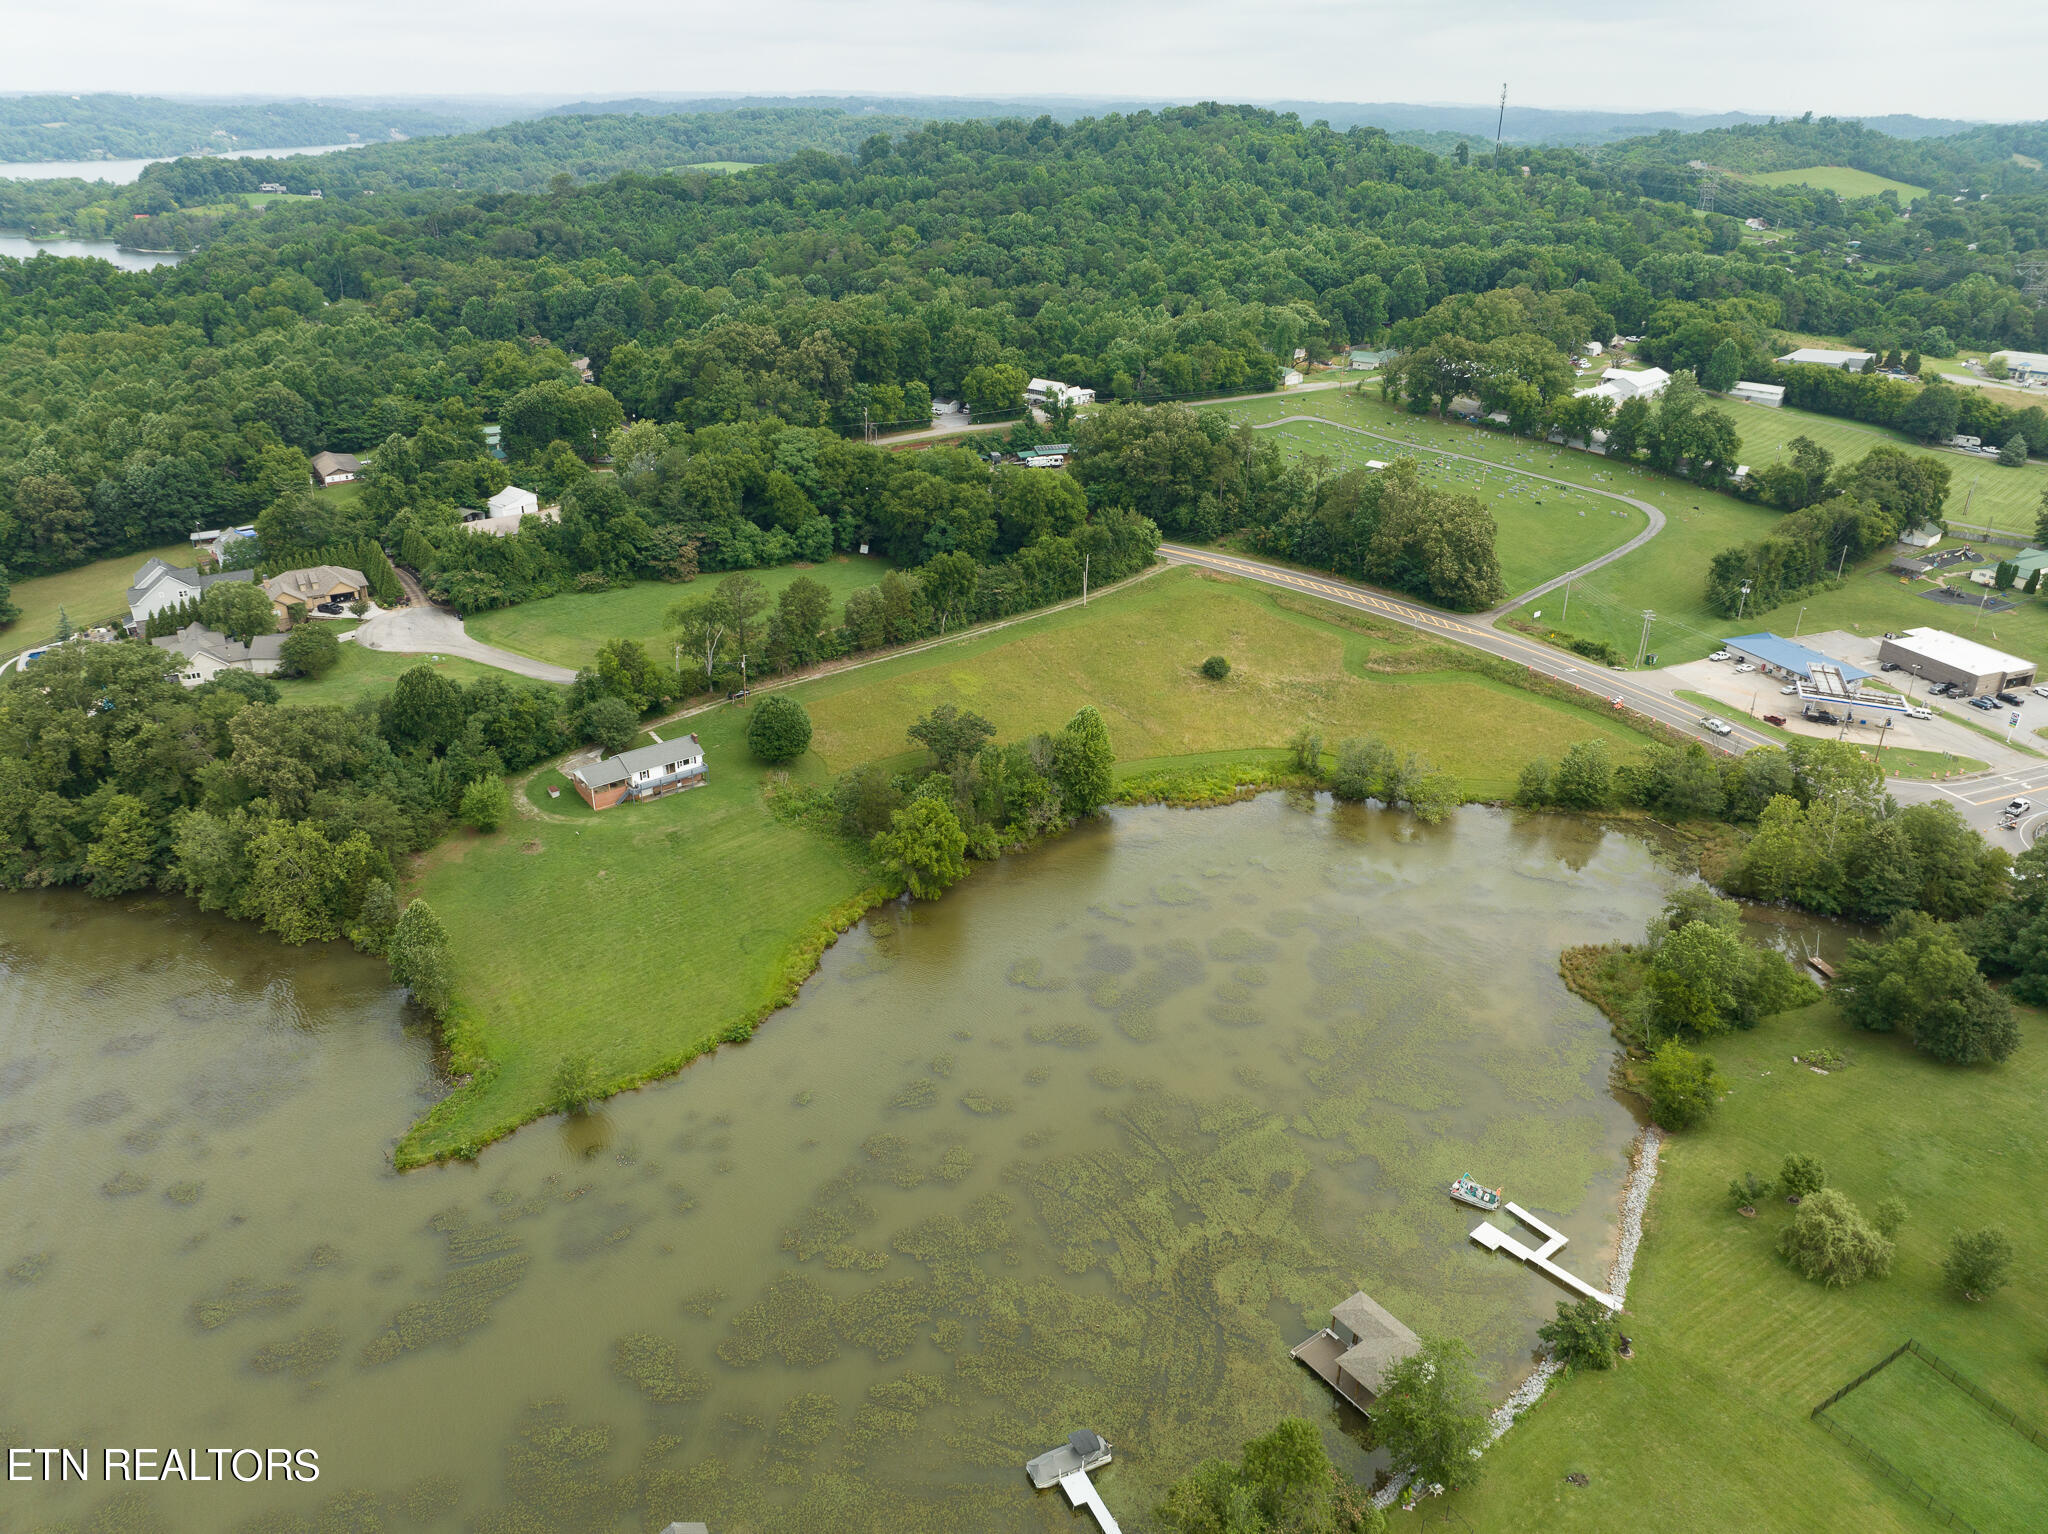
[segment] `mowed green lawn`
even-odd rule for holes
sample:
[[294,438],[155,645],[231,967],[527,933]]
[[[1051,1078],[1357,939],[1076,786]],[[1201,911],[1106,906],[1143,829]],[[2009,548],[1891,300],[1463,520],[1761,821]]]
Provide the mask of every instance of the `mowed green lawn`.
[[[467,632],[484,642],[572,668],[590,665],[601,643],[614,638],[636,639],[657,657],[672,656],[674,636],[666,621],[668,612],[677,604],[704,597],[726,572],[701,575],[691,583],[642,581],[601,593],[571,593],[484,614],[466,621]],[[794,564],[750,571],[773,598],[800,574],[827,584],[840,605],[851,592],[878,582],[891,566],[875,556],[841,554],[818,566]]]
[[0,631],[0,656],[16,654],[54,636],[61,609],[76,629],[117,618],[128,618],[126,592],[136,571],[152,556],[177,565],[190,566],[196,563],[196,549],[187,542],[101,560],[61,573],[16,581],[12,596],[22,615]]
[[1908,1352],[1828,1410],[1827,1416],[1984,1534],[2024,1534],[2048,1528],[2048,1448],[2038,1444],[1916,1354]]
[[1741,180],[1776,186],[1804,186],[1835,193],[1846,199],[1876,196],[1887,190],[1894,191],[1901,203],[1907,205],[1927,194],[1927,189],[1850,167],[1820,166],[1801,169],[1743,174]]
[[495,676],[516,686],[543,685],[484,664],[459,657],[390,653],[370,650],[353,643],[342,644],[337,663],[325,676],[313,680],[274,678],[286,703],[348,705],[365,696],[378,696],[390,690],[401,674],[417,666],[426,666],[463,686],[485,676]]
[[[1648,524],[1642,512],[1583,490],[1547,484],[1506,467],[1483,467],[1431,452],[1400,449],[1331,425],[1296,423],[1268,428],[1261,434],[1276,438],[1292,453],[1326,456],[1341,469],[1362,468],[1368,460],[1388,461],[1398,452],[1416,458],[1428,480],[1445,489],[1475,496],[1495,518],[1498,528],[1497,551],[1504,581],[1510,592],[1523,592],[1560,573],[1594,559],[1627,541]],[[1551,473],[1548,451],[1537,462],[1538,472]]]
[[1892,430],[1788,408],[1772,408],[1723,398],[1714,402],[1733,417],[1743,443],[1742,460],[1757,468],[1789,456],[1786,444],[1802,434],[1832,452],[1838,464],[1859,459],[1876,446],[1895,446],[1929,454],[1951,471],[1950,493],[1944,510],[1947,518],[2008,531],[2031,539],[2048,487],[2048,461],[2037,458],[2020,467],[2001,467],[1993,460],[1930,450],[1927,445]]
[[[1427,1507],[1430,1523],[1500,1534],[1602,1534],[1746,1530],[1883,1533],[1935,1529],[1938,1525],[1808,1416],[1813,1407],[1910,1336],[2025,1417],[2048,1420],[2048,1267],[2024,1258],[2048,1241],[2048,1170],[2039,1153],[2048,1080],[2048,1029],[2039,1013],[2022,1013],[2022,1048],[2002,1067],[1953,1068],[1923,1058],[1892,1038],[1856,1033],[1825,1003],[1715,1043],[1709,1051],[1732,1088],[1706,1128],[1667,1139],[1624,1321],[1638,1356],[1609,1372],[1564,1378],[1488,1455],[1479,1487]],[[1774,1242],[1792,1212],[1769,1201],[1752,1221],[1732,1212],[1727,1183],[1744,1170],[1771,1176],[1791,1151],[1810,1153],[1863,1210],[1897,1196],[1910,1210],[1891,1277],[1840,1291],[1802,1280],[1775,1255]],[[2011,1287],[1978,1305],[1948,1295],[1939,1268],[1951,1231],[2000,1223],[2023,1255]],[[1823,1077],[1790,1059],[1820,1045],[1849,1053],[1852,1065]],[[1419,1530],[1424,1520],[1409,1515],[1395,1526]],[[1568,1471],[1587,1475],[1585,1488],[1565,1482]]]
[[[748,707],[721,707],[658,727],[666,739],[694,729],[705,743],[711,784],[649,804],[589,813],[552,766],[536,773],[519,818],[489,837],[461,831],[424,859],[411,891],[431,901],[451,932],[459,995],[480,1015],[497,1072],[451,1097],[400,1148],[406,1158],[482,1143],[546,1111],[559,1062],[588,1050],[608,1084],[628,1084],[672,1071],[777,998],[827,914],[874,882],[861,854],[825,833],[777,823],[764,804],[766,773],[743,745]],[[1256,585],[1182,568],[1111,590],[1089,605],[1022,621],[953,645],[835,673],[791,688],[814,718],[814,743],[793,774],[816,781],[863,761],[913,756],[906,728],[937,702],[955,701],[986,714],[1006,740],[1061,725],[1085,702],[1102,708],[1123,765],[1222,753],[1262,756],[1307,721],[1335,740],[1375,732],[1461,776],[1472,794],[1505,794],[1525,761],[1597,735],[1628,753],[1643,743],[1604,715],[1457,672],[1379,678],[1365,668],[1425,642],[1318,620],[1308,602]],[[1228,654],[1236,669],[1219,685],[1195,672],[1209,653]]]

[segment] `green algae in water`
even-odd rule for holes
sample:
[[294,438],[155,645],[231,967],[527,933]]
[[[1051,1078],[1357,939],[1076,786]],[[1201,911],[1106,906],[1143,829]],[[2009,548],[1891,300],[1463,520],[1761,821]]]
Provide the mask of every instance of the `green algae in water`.
[[190,1206],[196,1204],[203,1195],[204,1187],[202,1183],[190,1180],[181,1180],[167,1186],[163,1194],[167,1201],[180,1206]]
[[150,1177],[130,1169],[124,1169],[102,1184],[102,1191],[110,1197],[120,1197],[131,1196],[146,1191],[151,1185]]
[[250,1361],[251,1369],[260,1374],[289,1373],[301,1380],[313,1379],[340,1357],[344,1347],[343,1334],[331,1324],[306,1329],[291,1337],[267,1344],[258,1351]]
[[6,1277],[13,1283],[24,1285],[34,1284],[46,1275],[54,1261],[54,1254],[48,1251],[41,1251],[25,1255],[6,1268]]
[[678,1348],[671,1340],[641,1331],[618,1338],[613,1347],[612,1372],[654,1403],[675,1405],[701,1396],[707,1387],[706,1377],[683,1364]]
[[233,1279],[212,1294],[194,1302],[191,1308],[191,1316],[202,1329],[212,1330],[249,1316],[293,1308],[302,1303],[303,1294],[297,1285],[289,1282],[266,1285],[253,1278],[244,1276]]
[[975,1090],[966,1093],[959,1099],[960,1105],[971,1113],[980,1116],[1004,1115],[1015,1111],[1016,1105],[1015,1100],[1008,1097]]
[[1082,1022],[1070,1021],[1062,1023],[1033,1024],[1026,1029],[1026,1035],[1032,1042],[1052,1045],[1059,1048],[1072,1049],[1089,1048],[1101,1042],[1103,1036],[1100,1030]]
[[1054,992],[1066,989],[1071,983],[1067,977],[1049,973],[1042,957],[1032,956],[1013,961],[1007,969],[1005,979],[1011,985],[1033,991]]
[[496,1303],[518,1288],[527,1275],[531,1260],[520,1238],[510,1232],[477,1222],[463,1210],[447,1210],[434,1217],[429,1226],[444,1237],[447,1253],[443,1274],[427,1285],[425,1297],[396,1311],[382,1331],[363,1346],[359,1358],[364,1365],[378,1365],[438,1343],[459,1341],[490,1323]]
[[929,1078],[918,1078],[908,1083],[897,1092],[888,1105],[895,1110],[912,1110],[931,1106],[939,1100],[937,1082]]

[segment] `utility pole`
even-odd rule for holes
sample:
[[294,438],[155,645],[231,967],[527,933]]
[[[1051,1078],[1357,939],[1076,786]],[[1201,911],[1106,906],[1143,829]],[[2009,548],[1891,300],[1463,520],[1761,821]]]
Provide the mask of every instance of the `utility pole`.
[[1504,125],[1504,113],[1508,87],[1504,82],[1501,93],[1499,115],[1497,122],[1495,159],[1496,169],[1500,165],[1502,156],[1502,141]]
[[1798,619],[1795,623],[1795,639],[1799,636],[1800,630],[1803,623],[1803,616],[1807,606],[1802,605],[1800,610]]
[[1742,621],[1746,606],[1746,599],[1751,590],[1751,583],[1745,580],[1740,587],[1740,598],[1738,612],[1738,624]]
[[1089,571],[1092,554],[1084,552],[1083,588],[1082,597],[1083,606],[1087,605],[1088,597]]
[[1639,669],[1644,663],[1651,626],[1655,616],[1654,611],[1645,609],[1643,613],[1643,623],[1636,664]]
[[1564,602],[1560,622],[1568,621],[1569,601],[1571,591],[1572,581],[1568,579],[1565,589]]

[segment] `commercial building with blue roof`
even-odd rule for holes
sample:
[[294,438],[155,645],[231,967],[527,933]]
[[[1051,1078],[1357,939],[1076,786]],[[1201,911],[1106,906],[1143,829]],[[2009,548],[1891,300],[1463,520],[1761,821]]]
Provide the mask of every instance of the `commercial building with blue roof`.
[[1772,633],[1755,633],[1726,640],[1725,647],[1741,659],[1749,661],[1767,674],[1813,684],[1813,666],[1818,664],[1838,671],[1845,685],[1853,692],[1872,673]]

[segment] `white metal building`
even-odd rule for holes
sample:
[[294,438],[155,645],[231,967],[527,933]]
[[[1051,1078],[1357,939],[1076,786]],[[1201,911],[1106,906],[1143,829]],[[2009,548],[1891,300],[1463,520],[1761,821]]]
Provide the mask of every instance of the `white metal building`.
[[1928,681],[1953,683],[1966,696],[1978,696],[2034,684],[2037,671],[2035,663],[1945,631],[1922,627],[1882,640],[1879,653],[1880,660],[1892,662]]

